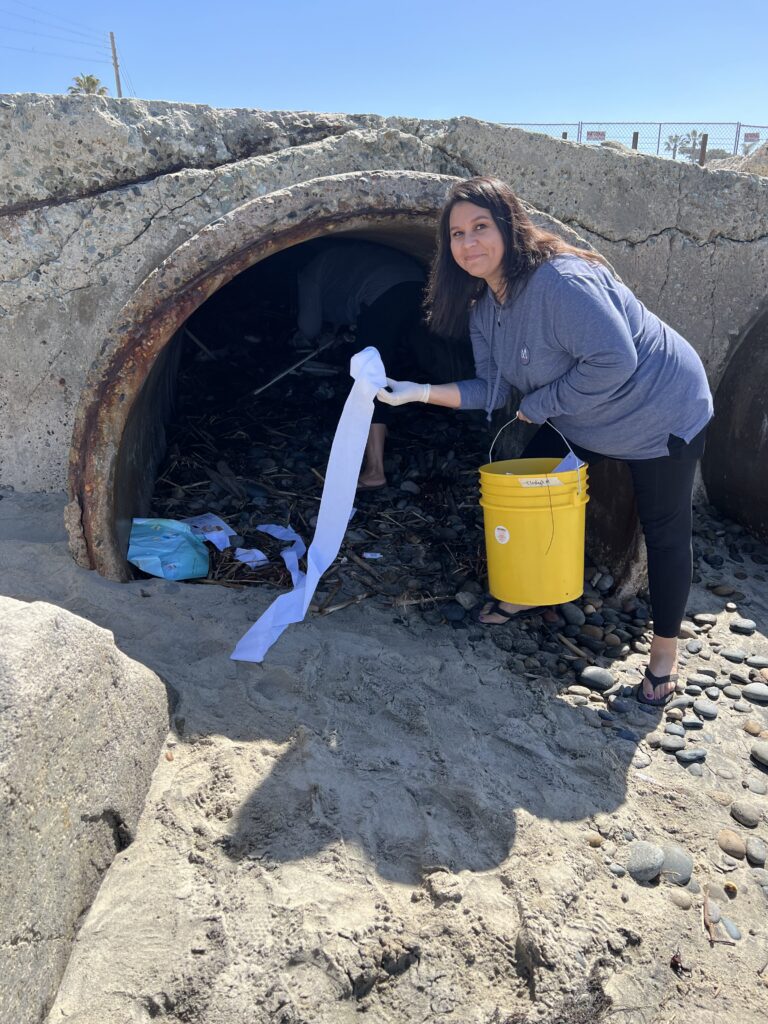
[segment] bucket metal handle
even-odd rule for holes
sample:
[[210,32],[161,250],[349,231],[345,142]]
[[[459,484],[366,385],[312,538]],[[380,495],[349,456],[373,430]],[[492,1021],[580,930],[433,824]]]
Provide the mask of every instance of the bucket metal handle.
[[[488,458],[488,464],[492,463],[492,455],[493,449],[501,433],[511,424],[518,421],[517,414],[504,424],[498,431],[493,440],[489,449]],[[561,438],[569,451],[580,463],[581,461],[573,450],[570,444],[563,434],[548,420],[543,421],[548,424]],[[583,487],[581,475],[582,466],[580,465],[577,470],[577,493],[580,497],[583,491]]]

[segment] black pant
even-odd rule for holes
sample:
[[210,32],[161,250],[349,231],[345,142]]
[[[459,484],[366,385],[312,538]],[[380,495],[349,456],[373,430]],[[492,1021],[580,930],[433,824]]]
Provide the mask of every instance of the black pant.
[[[661,637],[677,637],[685,611],[692,577],[692,491],[697,462],[703,455],[706,427],[687,444],[680,438],[670,434],[668,440],[669,455],[653,459],[626,460],[633,482],[639,516],[647,546],[649,587],[654,619],[654,632]],[[545,424],[537,432],[526,447],[521,458],[542,458],[564,456],[567,450],[561,437],[549,424]],[[610,457],[572,445],[573,451],[582,459],[591,465]]]
[[[398,379],[403,376],[407,351],[407,337],[409,329],[418,323],[422,316],[423,284],[419,282],[404,282],[394,286],[384,293],[369,306],[363,305],[356,326],[356,335],[361,349],[368,346],[376,346],[381,356],[389,378]],[[389,423],[392,407],[375,401],[372,423]]]

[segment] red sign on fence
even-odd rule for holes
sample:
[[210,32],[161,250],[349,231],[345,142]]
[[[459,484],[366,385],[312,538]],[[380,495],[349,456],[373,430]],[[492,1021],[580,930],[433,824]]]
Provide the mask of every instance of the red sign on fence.
[[593,141],[597,142],[600,141],[604,141],[606,137],[606,131],[590,131],[588,130],[586,134],[587,141]]
[[743,136],[743,141],[746,143],[751,143],[756,142],[760,140],[760,132],[746,132]]

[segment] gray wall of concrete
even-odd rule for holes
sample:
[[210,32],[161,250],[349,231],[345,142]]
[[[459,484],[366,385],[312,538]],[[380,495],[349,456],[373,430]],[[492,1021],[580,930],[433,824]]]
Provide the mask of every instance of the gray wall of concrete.
[[696,345],[715,384],[727,363],[730,349],[766,298],[768,275],[768,180],[752,175],[706,169],[607,148],[589,147],[464,118],[441,122],[359,115],[216,110],[203,106],[90,97],[23,95],[0,97],[0,397],[0,483],[27,490],[63,488],[75,415],[88,372],[119,312],[147,275],[193,234],[245,202],[301,182],[352,171],[399,170],[458,175],[493,172],[506,179],[526,202],[571,227],[604,253],[641,299]]

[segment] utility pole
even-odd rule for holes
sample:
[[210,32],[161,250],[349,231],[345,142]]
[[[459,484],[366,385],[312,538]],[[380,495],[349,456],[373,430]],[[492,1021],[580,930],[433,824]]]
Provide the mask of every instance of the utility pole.
[[117,94],[118,98],[122,98],[122,93],[119,69],[114,33],[109,31],[112,55],[112,60],[115,78]]

